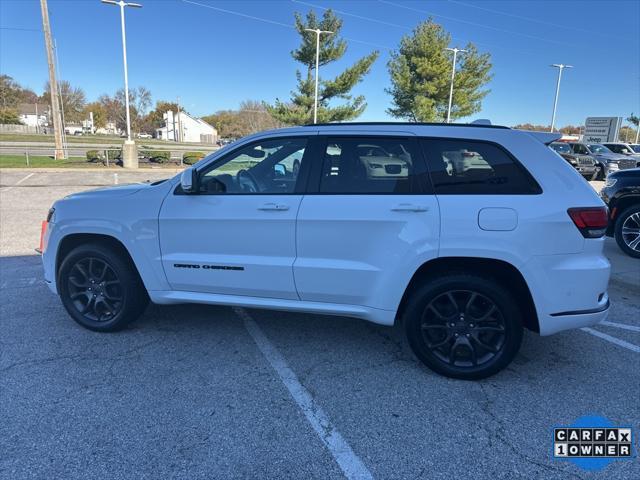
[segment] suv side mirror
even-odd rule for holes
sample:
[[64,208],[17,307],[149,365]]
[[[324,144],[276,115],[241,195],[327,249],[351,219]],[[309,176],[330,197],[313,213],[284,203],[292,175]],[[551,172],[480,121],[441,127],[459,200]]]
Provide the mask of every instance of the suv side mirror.
[[186,169],[182,172],[180,181],[181,187],[184,193],[197,193],[199,189],[198,186],[198,177],[196,169],[192,167]]
[[282,177],[286,176],[286,166],[282,164],[277,164],[274,166],[274,170],[275,176],[282,176]]

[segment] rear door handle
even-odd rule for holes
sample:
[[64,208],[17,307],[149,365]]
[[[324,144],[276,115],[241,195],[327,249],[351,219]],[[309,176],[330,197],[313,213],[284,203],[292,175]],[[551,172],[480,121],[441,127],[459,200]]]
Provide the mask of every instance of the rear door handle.
[[424,205],[420,205],[404,203],[395,206],[391,208],[392,211],[403,212],[425,212],[429,210],[429,207]]
[[289,206],[284,204],[268,203],[266,203],[257,208],[263,211],[284,211],[289,210]]

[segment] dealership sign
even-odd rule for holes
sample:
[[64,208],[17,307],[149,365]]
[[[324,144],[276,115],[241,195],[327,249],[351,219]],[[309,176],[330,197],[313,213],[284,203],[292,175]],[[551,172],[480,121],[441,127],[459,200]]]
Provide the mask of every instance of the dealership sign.
[[618,135],[622,122],[622,117],[588,117],[585,122],[585,128],[583,136],[583,141],[586,143],[596,143],[613,142],[617,141]]

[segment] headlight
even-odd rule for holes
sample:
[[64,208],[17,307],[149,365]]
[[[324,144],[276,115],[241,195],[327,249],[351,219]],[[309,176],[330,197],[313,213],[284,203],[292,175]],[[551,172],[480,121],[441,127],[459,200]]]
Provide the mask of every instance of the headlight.
[[375,163],[371,163],[370,165],[369,163],[369,167],[373,169],[379,169],[384,167],[380,164]]
[[617,180],[618,179],[608,176],[606,179],[605,183],[605,187],[611,187],[616,184]]

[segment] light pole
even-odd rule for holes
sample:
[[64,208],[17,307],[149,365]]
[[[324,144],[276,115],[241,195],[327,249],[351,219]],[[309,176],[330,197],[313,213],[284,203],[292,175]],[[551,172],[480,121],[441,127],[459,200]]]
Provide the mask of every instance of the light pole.
[[320,41],[320,37],[322,33],[329,34],[335,33],[331,31],[323,31],[319,29],[305,29],[305,31],[314,32],[316,35],[316,65],[315,78],[314,111],[314,117],[313,124],[317,123],[318,96],[319,69],[319,61]]
[[558,68],[558,74],[556,90],[553,109],[552,119],[550,131],[553,132],[555,126],[556,112],[559,95],[560,86],[562,74],[564,68],[574,68],[570,65],[558,64],[551,64],[552,67]]
[[457,54],[467,52],[463,49],[453,48],[447,48],[444,50],[452,51],[453,53],[452,69],[451,78],[450,92],[448,106],[447,119],[447,123],[450,123],[450,119],[452,104],[454,82],[456,67]]
[[128,78],[127,56],[126,49],[125,14],[125,7],[141,8],[142,5],[135,3],[127,3],[122,0],[118,1],[112,0],[100,0],[104,3],[120,6],[121,25],[124,69],[125,95],[126,125],[127,123],[127,140],[123,149],[123,166],[128,167],[137,167],[137,153],[135,145],[131,138],[130,113],[129,99]]

